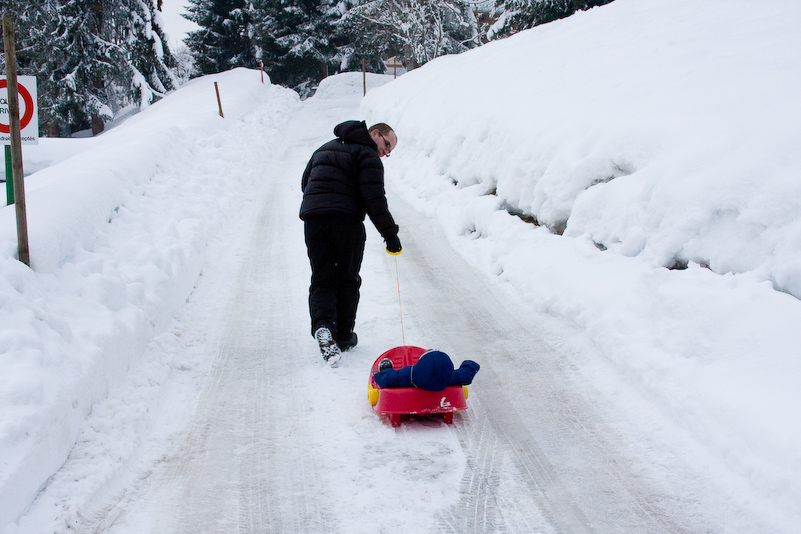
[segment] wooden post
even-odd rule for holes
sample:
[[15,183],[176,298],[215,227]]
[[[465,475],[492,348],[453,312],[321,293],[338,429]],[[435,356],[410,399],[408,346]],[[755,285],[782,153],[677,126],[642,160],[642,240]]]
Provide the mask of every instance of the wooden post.
[[222,118],[224,118],[223,110],[222,109],[220,95],[218,87],[218,84],[215,80],[214,84],[218,103],[219,113]]
[[261,78],[261,82],[264,83],[264,76],[263,65],[263,61],[260,60],[260,66]]
[[17,227],[19,260],[30,267],[30,260],[28,244],[27,223],[25,204],[23,164],[21,148],[21,128],[19,112],[19,101],[14,40],[13,22],[10,16],[5,16],[2,21],[7,80],[8,105],[11,143],[11,156]]
[[366,95],[366,60],[367,59],[363,58],[362,63],[363,77],[364,95]]

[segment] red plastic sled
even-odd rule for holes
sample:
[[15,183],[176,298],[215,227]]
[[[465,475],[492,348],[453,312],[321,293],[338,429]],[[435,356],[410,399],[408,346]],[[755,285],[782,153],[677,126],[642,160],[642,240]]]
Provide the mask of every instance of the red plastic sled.
[[393,427],[400,426],[402,415],[412,415],[443,414],[444,422],[452,425],[454,413],[467,409],[466,401],[468,394],[467,386],[450,386],[441,391],[428,391],[412,387],[396,388],[381,388],[377,386],[373,378],[374,373],[378,371],[379,362],[386,357],[392,360],[394,369],[399,369],[408,365],[414,365],[426,349],[413,346],[398,346],[387,351],[376,359],[371,369],[368,387],[368,399],[374,411],[379,414],[387,414]]

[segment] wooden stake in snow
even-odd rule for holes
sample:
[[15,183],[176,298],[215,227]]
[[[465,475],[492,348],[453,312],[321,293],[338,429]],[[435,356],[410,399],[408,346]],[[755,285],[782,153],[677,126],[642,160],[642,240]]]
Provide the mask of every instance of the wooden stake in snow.
[[222,118],[224,118],[223,110],[222,109],[220,95],[218,87],[218,84],[215,80],[214,84],[218,103],[219,113]]
[[19,260],[30,267],[30,261],[28,244],[27,223],[25,204],[23,164],[21,146],[21,132],[19,98],[15,55],[13,21],[10,16],[5,16],[2,21],[7,84],[8,105],[11,145],[11,158],[17,227]]

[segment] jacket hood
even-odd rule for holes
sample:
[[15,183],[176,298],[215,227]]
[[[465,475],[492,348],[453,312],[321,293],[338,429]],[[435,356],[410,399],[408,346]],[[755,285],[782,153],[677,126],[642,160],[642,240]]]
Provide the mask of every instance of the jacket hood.
[[362,144],[377,150],[377,146],[370,136],[365,121],[358,121],[352,120],[341,123],[334,128],[334,134],[341,140],[348,143]]
[[431,391],[440,391],[450,385],[453,377],[454,369],[453,364],[448,355],[440,351],[430,350],[423,354],[412,368],[410,377],[413,384],[418,388]]

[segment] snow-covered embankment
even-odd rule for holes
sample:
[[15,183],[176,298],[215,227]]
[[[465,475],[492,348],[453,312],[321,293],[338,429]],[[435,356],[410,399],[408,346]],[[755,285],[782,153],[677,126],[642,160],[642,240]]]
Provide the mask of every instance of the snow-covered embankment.
[[[237,70],[197,79],[120,126],[91,141],[85,152],[26,177],[26,198],[32,270],[18,262],[14,206],[0,210],[0,365],[4,384],[0,394],[0,526],[14,521],[49,477],[63,464],[92,405],[102,399],[190,294],[204,262],[205,246],[220,226],[251,200],[259,178],[258,165],[238,165],[242,173],[230,173],[231,164],[258,159],[276,143],[298,99],[294,92],[261,82],[259,71]],[[226,119],[219,117],[213,82],[218,82]]]

